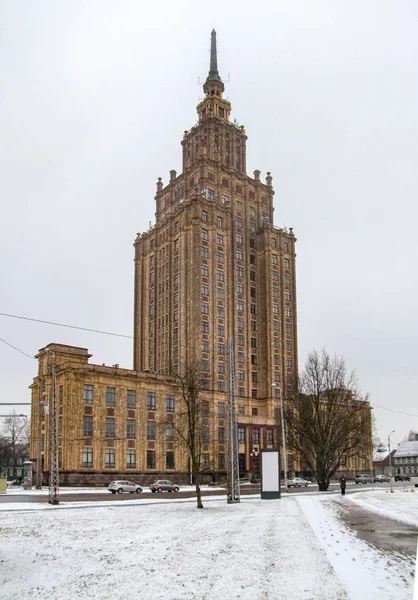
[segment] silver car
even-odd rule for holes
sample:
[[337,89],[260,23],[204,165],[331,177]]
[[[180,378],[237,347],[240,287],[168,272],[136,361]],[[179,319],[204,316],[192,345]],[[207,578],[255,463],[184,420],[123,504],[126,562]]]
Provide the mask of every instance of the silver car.
[[157,492],[161,493],[163,491],[173,492],[177,492],[179,491],[179,487],[168,480],[158,480],[153,483],[150,487],[150,488],[153,493]]
[[288,481],[288,488],[293,487],[297,488],[298,487],[308,487],[309,483],[308,481],[302,478],[300,478],[296,477]]
[[108,485],[108,491],[114,494],[119,493],[120,494],[124,492],[133,493],[140,493],[144,490],[142,487],[130,481],[126,480],[119,480],[113,481]]

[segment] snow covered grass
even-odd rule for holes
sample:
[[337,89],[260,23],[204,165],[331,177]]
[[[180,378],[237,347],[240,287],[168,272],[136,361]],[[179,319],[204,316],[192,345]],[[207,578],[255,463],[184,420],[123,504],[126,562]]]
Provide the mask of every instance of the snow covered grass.
[[[109,492],[106,485],[105,487],[60,487],[59,491],[60,495],[73,494],[109,494]],[[34,488],[26,490],[22,487],[8,487],[7,490],[6,495],[43,495],[47,496],[49,492],[48,486],[44,486],[41,490]],[[195,491],[195,486],[190,486],[180,485],[180,491]],[[144,485],[142,494],[152,494],[152,493],[148,486]],[[217,487],[202,486],[202,489],[220,490],[225,488]]]
[[392,493],[389,489],[368,491],[364,493],[351,494],[346,496],[348,500],[353,502],[366,509],[377,513],[383,516],[414,526],[418,527],[418,488],[409,486],[404,488],[394,488]]
[[332,497],[328,496],[307,497],[300,495],[297,499],[320,544],[325,551],[328,559],[340,578],[351,600],[411,600],[413,591],[415,565],[412,559],[395,553],[387,554],[380,551],[361,540],[344,526],[338,518],[338,509]]
[[0,524],[0,566],[3,583],[0,593],[2,600],[33,598],[55,599],[137,597],[170,600],[206,599],[275,600],[283,597],[289,600],[342,600],[347,598],[345,591],[308,526],[297,501],[291,497],[278,501],[247,500],[235,505],[227,505],[225,499],[206,503],[205,510],[197,510],[191,502],[161,503],[98,507],[87,510],[54,510],[19,512],[2,512]]

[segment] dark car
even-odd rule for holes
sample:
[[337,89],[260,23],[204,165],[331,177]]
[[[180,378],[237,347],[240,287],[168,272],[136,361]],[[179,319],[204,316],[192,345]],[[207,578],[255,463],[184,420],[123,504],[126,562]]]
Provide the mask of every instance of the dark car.
[[411,477],[408,475],[402,474],[404,475],[399,474],[397,475],[395,475],[395,481],[411,481]]
[[177,492],[179,491],[179,487],[168,480],[159,480],[150,485],[150,489],[153,493],[158,492],[160,493],[164,491],[173,492]]

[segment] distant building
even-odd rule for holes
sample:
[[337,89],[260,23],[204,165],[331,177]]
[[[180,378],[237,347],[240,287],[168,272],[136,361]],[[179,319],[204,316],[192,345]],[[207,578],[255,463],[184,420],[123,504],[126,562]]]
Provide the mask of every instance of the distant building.
[[418,440],[414,441],[411,441],[400,443],[394,454],[393,465],[394,463],[394,474],[406,474],[412,477],[418,477]]

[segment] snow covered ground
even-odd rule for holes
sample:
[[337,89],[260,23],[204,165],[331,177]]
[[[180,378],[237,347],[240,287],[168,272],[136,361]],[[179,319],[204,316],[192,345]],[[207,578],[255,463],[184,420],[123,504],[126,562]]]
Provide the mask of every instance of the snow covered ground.
[[35,598],[66,600],[77,598],[104,599],[134,597],[170,600],[223,600],[227,598],[245,600],[411,600],[413,584],[413,567],[404,556],[383,555],[355,537],[340,522],[331,496],[297,495],[270,502],[252,497],[244,497],[239,505],[227,505],[225,498],[204,498],[205,510],[196,510],[194,499],[165,501],[152,496],[134,502],[90,503],[63,503],[58,507],[37,503],[18,504],[23,510],[16,510],[14,503],[0,505],[0,597],[4,600]]
[[418,488],[410,486],[403,488],[394,488],[392,493],[388,489],[364,493],[351,494],[346,496],[347,499],[363,507],[364,508],[401,522],[418,527]]
[[[109,494],[109,492],[106,485],[106,487],[65,487],[60,487],[59,491],[60,495],[73,494],[90,494],[94,493],[101,494]],[[6,494],[9,495],[43,495],[48,496],[49,490],[47,486],[44,486],[41,490],[33,488],[29,490],[25,490],[23,487],[8,487]],[[195,486],[189,486],[183,485],[179,487],[181,491],[195,491]],[[152,494],[152,493],[148,486],[143,486],[143,494]],[[202,486],[202,490],[207,489],[215,490],[219,489],[220,490],[225,488],[210,487],[208,486]]]

